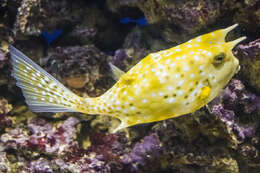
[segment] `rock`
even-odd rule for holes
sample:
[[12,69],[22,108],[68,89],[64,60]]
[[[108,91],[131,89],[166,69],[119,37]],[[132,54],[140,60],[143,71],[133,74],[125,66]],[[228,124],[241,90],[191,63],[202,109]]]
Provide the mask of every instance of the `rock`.
[[241,66],[241,70],[240,72],[241,76],[249,85],[253,87],[260,93],[260,77],[259,79],[260,73],[260,39],[256,39],[258,40],[253,41],[246,45],[239,45],[236,50],[235,53],[238,58],[239,58]]

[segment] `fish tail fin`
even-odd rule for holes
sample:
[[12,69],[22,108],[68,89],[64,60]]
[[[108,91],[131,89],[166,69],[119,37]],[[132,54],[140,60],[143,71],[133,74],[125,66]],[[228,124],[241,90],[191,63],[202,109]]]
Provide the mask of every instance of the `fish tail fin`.
[[85,110],[86,105],[84,105],[87,99],[78,96],[72,92],[63,85],[39,66],[27,57],[21,52],[12,46],[9,46],[13,67],[13,75],[16,80],[16,85],[22,89],[23,94],[30,109],[34,112],[82,112],[87,113],[88,110]]

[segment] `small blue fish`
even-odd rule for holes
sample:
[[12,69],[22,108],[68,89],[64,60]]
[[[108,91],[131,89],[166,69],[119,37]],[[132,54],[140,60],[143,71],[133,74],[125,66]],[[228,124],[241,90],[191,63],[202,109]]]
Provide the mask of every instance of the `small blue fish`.
[[135,23],[141,26],[147,26],[148,24],[148,23],[145,17],[140,18],[136,19],[132,19],[129,17],[124,17],[126,18],[122,18],[120,21],[120,23],[124,24]]
[[57,30],[51,33],[49,33],[45,31],[42,32],[43,37],[44,37],[47,44],[48,47],[51,43],[52,42],[56,39],[61,36],[62,32],[63,32],[62,29],[57,29]]

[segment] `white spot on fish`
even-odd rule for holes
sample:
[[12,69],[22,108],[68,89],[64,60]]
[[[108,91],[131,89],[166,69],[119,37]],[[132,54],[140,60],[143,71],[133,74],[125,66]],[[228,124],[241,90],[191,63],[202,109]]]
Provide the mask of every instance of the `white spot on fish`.
[[201,42],[201,38],[200,37],[196,39],[197,42]]
[[152,93],[152,96],[156,96],[156,94],[154,93]]
[[168,90],[171,91],[173,90],[173,87],[172,86],[168,86]]
[[173,103],[174,102],[174,98],[172,97],[168,99],[169,104],[170,103]]
[[172,61],[169,59],[167,61],[166,59],[166,64],[168,64]]
[[192,46],[189,44],[188,43],[187,48],[190,48]]
[[159,92],[158,94],[159,96],[163,96],[165,94],[163,92]]
[[178,48],[176,50],[175,48],[176,52],[180,52],[182,50]]
[[178,95],[182,95],[183,93],[182,89],[181,91],[180,89],[178,92]]
[[198,88],[200,88],[204,85],[202,83],[199,83]]
[[208,52],[207,55],[210,56],[213,54],[210,52]]
[[132,107],[131,105],[130,110],[135,110],[137,108],[133,106]]
[[201,65],[199,66],[200,70],[201,70],[205,67]]
[[187,66],[185,66],[184,69],[184,71],[189,71],[189,67]]
[[181,86],[184,82],[184,80],[182,80],[178,82],[178,86]]
[[156,76],[160,76],[161,72],[160,74],[160,71],[157,71],[155,74]]
[[142,101],[143,103],[147,103],[147,99],[143,99]]
[[194,74],[190,74],[190,78],[194,78]]
[[116,105],[120,105],[120,101],[117,100],[116,103]]
[[175,78],[179,78],[180,75],[179,74],[175,74]]
[[198,61],[199,59],[199,58],[196,54],[194,57],[194,60]]
[[177,64],[173,63],[170,65],[172,68],[176,66],[176,65]]
[[180,60],[180,57],[177,57],[176,60]]

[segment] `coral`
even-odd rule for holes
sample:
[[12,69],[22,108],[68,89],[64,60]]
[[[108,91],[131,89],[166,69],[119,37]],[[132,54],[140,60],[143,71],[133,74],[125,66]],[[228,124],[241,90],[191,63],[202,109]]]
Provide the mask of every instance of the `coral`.
[[102,78],[109,77],[108,69],[109,70],[106,59],[106,54],[98,50],[95,46],[91,45],[84,45],[86,46],[61,47],[56,48],[54,52],[52,52],[48,58],[48,61],[46,67],[49,72],[53,74],[67,85],[72,88],[85,89],[85,93],[92,95],[98,95],[105,91],[106,86],[99,84],[103,82]]
[[109,6],[111,10],[123,13],[123,9],[121,12],[120,8],[122,9],[134,7],[139,8],[144,14],[146,18],[150,24],[159,23],[170,25],[174,25],[183,32],[193,33],[210,24],[215,22],[215,20],[221,16],[220,9],[220,3],[217,1],[208,0],[206,1],[198,0],[200,1],[167,1],[163,0],[133,1],[117,1],[109,0]]
[[68,25],[68,23],[73,23],[79,21],[79,17],[82,11],[77,8],[79,4],[71,5],[67,5],[70,3],[66,0],[58,1],[28,0],[23,0],[18,10],[14,29],[15,29],[16,34],[20,34],[27,36],[39,36],[43,30],[47,30],[52,31],[59,27],[64,27]]
[[76,137],[76,126],[79,121],[75,118],[69,118],[61,124],[54,128],[51,124],[47,123],[44,119],[35,118],[30,121],[28,125],[29,131],[22,129],[17,128],[9,131],[1,136],[0,141],[4,144],[5,148],[22,149],[26,148],[26,150],[31,151],[36,151],[48,154],[60,154],[66,151],[72,146],[78,144],[74,140]]
[[[50,162],[47,160],[43,158],[39,158],[38,160],[32,161],[24,165],[24,164],[20,167],[20,171],[23,172],[23,171],[26,172],[32,172],[49,173],[53,173],[54,171],[53,169],[54,165]],[[57,169],[56,171],[58,171]]]
[[160,153],[162,147],[160,143],[159,137],[155,134],[151,134],[151,135],[144,137],[143,141],[139,143],[135,144],[134,148],[132,150],[129,154],[125,154],[123,157],[122,162],[127,165],[127,170],[130,172],[139,172],[140,166],[144,167],[142,168],[144,169],[147,164],[153,164],[154,168]]
[[3,172],[10,172],[11,164],[8,159],[5,152],[0,152],[0,171]]
[[259,92],[260,92],[260,77],[259,79],[260,73],[260,39],[256,39],[258,40],[253,41],[246,45],[239,45],[236,50],[235,53],[238,58],[239,58],[241,66],[241,76],[247,83],[253,87]]
[[0,132],[3,128],[8,127],[10,127],[12,124],[12,119],[11,121],[10,117],[7,116],[8,112],[10,112],[12,108],[12,105],[8,104],[7,100],[5,99],[1,99],[0,102]]
[[173,3],[165,7],[163,10],[165,13],[165,19],[167,20],[169,24],[173,24],[180,28],[182,30],[188,32],[195,32],[199,30],[203,27],[208,25],[214,22],[220,15],[220,10],[219,6],[220,6],[219,2],[215,1],[208,0],[206,1],[191,1],[179,2]]

